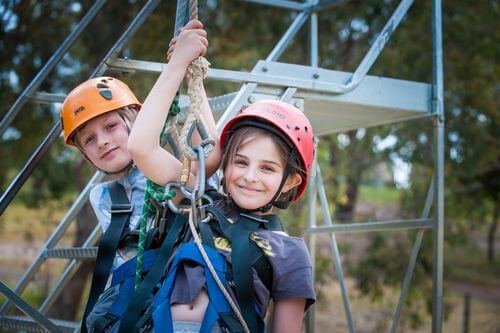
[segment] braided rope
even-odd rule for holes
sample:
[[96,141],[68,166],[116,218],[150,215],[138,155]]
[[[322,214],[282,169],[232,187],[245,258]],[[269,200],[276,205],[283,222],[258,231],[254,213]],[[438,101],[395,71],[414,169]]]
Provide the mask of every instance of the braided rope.
[[[207,76],[210,63],[203,57],[199,57],[191,63],[187,70],[187,74],[192,79],[189,81],[188,94],[190,101],[189,112],[181,132],[181,142],[185,144],[181,146],[185,157],[189,158],[192,161],[198,159],[198,155],[193,151],[188,149],[186,139],[189,134],[190,129],[194,122],[197,122],[206,128],[205,121],[201,113],[201,105],[203,102],[203,79]],[[214,147],[210,146],[205,152],[206,157]]]
[[196,0],[191,0],[190,3],[189,11],[190,15],[190,20],[197,19],[198,19],[198,1]]

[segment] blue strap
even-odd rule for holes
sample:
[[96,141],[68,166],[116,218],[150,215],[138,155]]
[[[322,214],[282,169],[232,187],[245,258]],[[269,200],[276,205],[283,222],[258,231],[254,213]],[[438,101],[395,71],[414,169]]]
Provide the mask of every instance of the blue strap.
[[[135,257],[122,264],[119,268],[113,272],[112,282],[110,288],[120,284],[119,291],[117,297],[111,306],[110,313],[118,317],[122,317],[135,290],[135,274],[137,257]],[[144,264],[143,268],[144,272],[148,272],[153,265],[158,254],[158,250],[152,250],[146,252],[144,256]]]
[[[113,273],[111,283],[111,287],[121,283],[125,280],[131,277],[135,277],[136,265],[137,257],[134,257],[123,264],[116,269]],[[156,259],[158,254],[158,250],[152,250],[145,252],[144,256],[143,269],[144,271],[148,271],[153,265]]]
[[[154,333],[166,332],[169,333],[173,332],[173,326],[170,305],[170,298],[172,291],[178,266],[184,261],[193,261],[205,268],[205,278],[207,291],[209,298],[209,302],[200,331],[202,333],[210,333],[217,320],[220,318],[219,314],[231,311],[230,305],[219,288],[207,267],[195,243],[191,242],[182,245],[176,255],[169,270],[166,281],[155,297],[154,304],[156,308],[153,312]],[[223,285],[227,286],[225,276],[225,262],[222,256],[213,248],[203,245],[206,252],[217,274]]]
[[166,268],[168,261],[171,256],[173,250],[177,239],[182,232],[184,225],[185,227],[186,218],[181,215],[177,215],[160,249],[152,268],[136,291],[130,299],[119,328],[119,333],[128,333],[135,330],[134,326],[138,321],[147,300],[153,294],[153,290],[161,279]]

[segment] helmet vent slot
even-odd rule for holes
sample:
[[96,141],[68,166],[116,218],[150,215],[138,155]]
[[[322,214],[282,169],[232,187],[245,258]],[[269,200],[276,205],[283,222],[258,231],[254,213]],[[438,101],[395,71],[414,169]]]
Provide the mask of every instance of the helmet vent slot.
[[112,98],[112,91],[110,90],[101,90],[99,93],[102,97],[108,100],[111,100]]

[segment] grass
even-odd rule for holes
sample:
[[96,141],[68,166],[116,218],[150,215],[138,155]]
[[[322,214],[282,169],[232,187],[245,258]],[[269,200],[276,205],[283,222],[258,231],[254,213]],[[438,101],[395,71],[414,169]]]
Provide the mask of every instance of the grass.
[[[353,280],[348,278],[346,281],[354,324],[357,332],[388,332],[392,322],[392,317],[398,300],[400,289],[386,287],[384,297],[376,302],[356,292]],[[336,279],[320,285],[321,297],[316,304],[315,323],[316,332],[329,333],[335,333],[348,332],[348,327],[339,286]],[[500,312],[500,304],[490,302],[475,298],[471,298],[469,312],[469,332],[500,333],[500,320],[497,319]],[[464,297],[452,289],[447,289],[444,298],[447,303],[451,305],[451,310],[443,322],[443,332],[462,332],[464,321]],[[398,326],[397,332],[427,333],[431,331],[432,319],[430,315],[425,312],[425,304],[420,304],[423,316],[423,321],[418,328],[412,328],[405,315],[409,305],[403,306],[402,317]]]
[[399,203],[401,195],[401,191],[395,188],[385,187],[376,187],[372,186],[362,185],[359,190],[359,200],[369,202],[380,204]]
[[60,201],[52,200],[46,202],[39,207],[29,207],[21,203],[13,202],[0,217],[0,231],[2,236],[0,238],[3,241],[13,242],[17,241],[30,243],[38,241],[45,242],[64,216],[69,206],[69,199]]
[[485,252],[477,246],[469,243],[463,247],[457,247],[446,251],[445,259],[447,267],[446,278],[452,281],[457,281],[485,286],[496,287],[500,288],[500,259],[497,258],[493,263],[488,262]]

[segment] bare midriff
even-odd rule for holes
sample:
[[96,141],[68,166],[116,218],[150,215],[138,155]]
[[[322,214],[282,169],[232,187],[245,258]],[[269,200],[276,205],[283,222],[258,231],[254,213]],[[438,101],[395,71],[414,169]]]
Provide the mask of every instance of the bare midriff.
[[202,288],[198,296],[190,303],[182,304],[184,303],[175,303],[171,305],[171,312],[173,321],[202,322],[204,317],[209,300],[206,290]]

